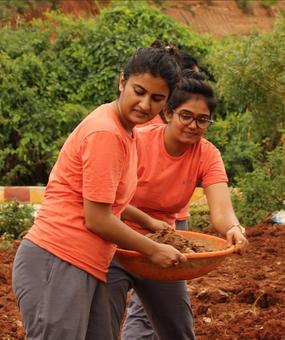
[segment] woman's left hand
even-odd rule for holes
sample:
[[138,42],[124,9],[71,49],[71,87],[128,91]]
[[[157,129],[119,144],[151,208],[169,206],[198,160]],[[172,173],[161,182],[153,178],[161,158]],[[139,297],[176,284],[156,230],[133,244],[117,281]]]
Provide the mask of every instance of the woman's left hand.
[[241,228],[237,226],[233,226],[233,227],[229,229],[226,233],[226,237],[229,244],[230,245],[235,244],[236,248],[236,252],[241,254],[244,253],[249,244],[248,240],[246,239],[245,234],[242,233]]
[[165,229],[171,228],[171,226],[167,223],[161,220],[153,218],[150,218],[150,221],[148,225],[148,229],[154,232]]

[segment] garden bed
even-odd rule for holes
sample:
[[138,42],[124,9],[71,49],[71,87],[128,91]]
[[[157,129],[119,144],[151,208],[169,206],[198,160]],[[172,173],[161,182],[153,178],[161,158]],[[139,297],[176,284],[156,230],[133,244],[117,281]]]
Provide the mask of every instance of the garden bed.
[[[238,255],[229,256],[220,267],[207,275],[189,282],[189,290],[192,300],[193,309],[195,316],[197,340],[246,340],[250,339],[269,340],[285,340],[285,334],[285,244],[285,226],[269,224],[262,224],[254,227],[247,229],[250,246],[246,255],[242,257]],[[24,334],[17,307],[11,289],[11,266],[17,245],[16,241],[11,249],[0,249],[0,340],[24,340]]]

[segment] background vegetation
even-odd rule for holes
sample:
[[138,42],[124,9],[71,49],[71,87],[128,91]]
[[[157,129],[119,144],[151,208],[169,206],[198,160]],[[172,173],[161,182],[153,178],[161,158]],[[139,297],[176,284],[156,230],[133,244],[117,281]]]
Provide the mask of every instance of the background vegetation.
[[199,59],[203,59],[212,43],[211,37],[201,37],[178,24],[156,10],[143,6],[131,7],[132,1],[129,6],[116,6],[103,11],[100,16],[89,20],[77,19],[64,16],[58,13],[48,14],[46,20],[37,20],[30,24],[22,23],[16,30],[7,27],[1,29],[0,54],[1,67],[0,72],[0,172],[1,184],[20,185],[45,184],[52,165],[55,160],[59,149],[67,135],[88,112],[101,103],[114,99],[119,74],[128,58],[136,48],[149,45],[158,37],[184,47],[196,55]]
[[0,205],[0,236],[4,234],[5,239],[13,238],[18,238],[22,236],[25,231],[32,225],[34,218],[35,210],[32,205],[21,204],[15,201],[11,201],[11,202]]
[[131,2],[116,2],[101,12],[99,16],[86,20],[65,16],[57,12],[48,13],[45,19],[19,23],[16,28],[2,27],[0,45],[0,185],[45,185],[51,168],[65,139],[82,118],[98,105],[114,99],[119,74],[129,56],[138,47],[148,46],[158,38],[171,42],[195,55],[219,94],[220,104],[215,117],[216,123],[209,129],[208,137],[221,151],[230,179],[230,185],[240,187],[241,194],[234,199],[236,209],[242,222],[251,225],[263,219],[268,213],[281,208],[285,197],[285,148],[284,144],[285,104],[285,23],[284,16],[280,16],[273,31],[269,33],[253,33],[247,37],[226,39],[219,41],[208,35],[199,35],[162,14],[158,9],[148,7],[142,2]]

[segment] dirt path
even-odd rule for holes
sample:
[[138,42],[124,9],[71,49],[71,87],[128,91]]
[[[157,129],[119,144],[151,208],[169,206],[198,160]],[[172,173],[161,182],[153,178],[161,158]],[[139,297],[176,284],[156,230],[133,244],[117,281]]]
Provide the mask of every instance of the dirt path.
[[[189,282],[189,287],[196,323],[197,340],[285,340],[285,226],[265,224],[248,229],[248,236],[251,244],[246,256],[242,257],[237,255],[229,256],[218,269],[205,276]],[[0,248],[0,340],[24,340],[24,334],[20,318],[11,289],[11,266],[17,245],[15,244],[13,249],[4,250]]]

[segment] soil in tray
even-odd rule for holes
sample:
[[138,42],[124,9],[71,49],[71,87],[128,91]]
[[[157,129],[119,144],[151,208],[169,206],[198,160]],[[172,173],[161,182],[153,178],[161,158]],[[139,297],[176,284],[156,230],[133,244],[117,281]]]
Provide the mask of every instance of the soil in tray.
[[209,252],[217,250],[209,244],[204,243],[202,240],[190,240],[176,233],[174,229],[165,229],[152,233],[147,234],[146,236],[159,243],[162,243],[166,244],[171,245],[183,253],[192,253]]

